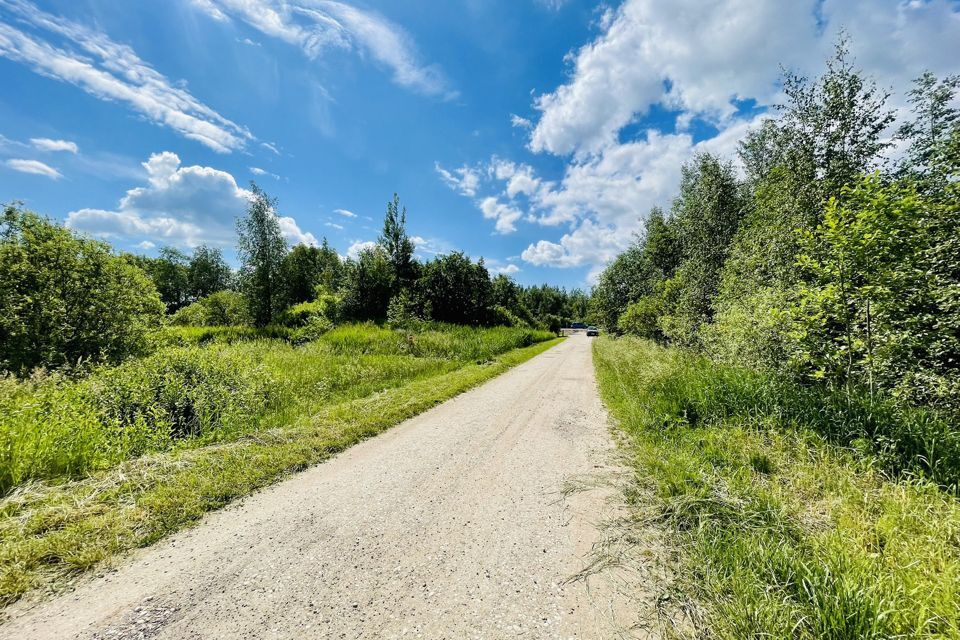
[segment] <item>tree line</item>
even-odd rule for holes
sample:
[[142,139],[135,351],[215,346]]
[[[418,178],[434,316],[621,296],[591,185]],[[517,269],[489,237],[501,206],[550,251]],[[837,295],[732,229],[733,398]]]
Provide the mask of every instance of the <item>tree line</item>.
[[173,247],[162,247],[156,257],[114,252],[107,243],[76,234],[53,221],[13,203],[5,206],[0,221],[0,370],[24,375],[39,367],[69,369],[88,363],[114,362],[152,350],[156,330],[165,325],[248,325],[262,329],[277,324],[323,331],[339,321],[368,321],[403,326],[431,321],[479,326],[510,325],[555,330],[588,314],[589,297],[581,290],[570,291],[549,285],[523,287],[502,273],[492,278],[482,259],[475,261],[460,251],[421,261],[414,256],[415,247],[406,230],[406,212],[396,195],[387,205],[382,232],[376,243],[344,259],[324,239],[320,246],[288,246],[279,227],[278,202],[252,182],[248,210],[237,220],[239,269],[233,270],[217,247],[199,246],[189,255]]
[[786,101],[778,107],[779,115],[748,135],[739,146],[742,176],[728,159],[700,153],[683,168],[679,192],[668,212],[655,208],[647,217],[643,234],[601,274],[590,306],[596,320],[609,331],[634,334],[710,354],[716,359],[758,368],[808,382],[818,381],[845,392],[890,393],[918,403],[960,411],[960,114],[955,106],[960,77],[937,78],[928,73],[918,78],[906,97],[913,113],[890,140],[888,132],[895,120],[888,94],[857,70],[842,40],[820,78],[810,79],[788,72],[782,81]]

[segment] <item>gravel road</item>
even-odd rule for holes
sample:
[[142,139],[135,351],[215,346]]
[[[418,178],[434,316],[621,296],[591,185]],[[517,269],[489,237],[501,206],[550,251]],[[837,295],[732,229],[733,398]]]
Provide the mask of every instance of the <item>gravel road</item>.
[[629,605],[597,575],[585,580],[568,580],[586,565],[607,511],[615,508],[611,490],[566,491],[572,486],[593,486],[591,479],[614,471],[607,417],[596,392],[589,339],[577,335],[499,377],[285,481],[204,518],[199,525],[131,555],[104,576],[81,581],[75,591],[41,604],[13,606],[12,619],[0,628],[0,639],[95,638],[617,638]]

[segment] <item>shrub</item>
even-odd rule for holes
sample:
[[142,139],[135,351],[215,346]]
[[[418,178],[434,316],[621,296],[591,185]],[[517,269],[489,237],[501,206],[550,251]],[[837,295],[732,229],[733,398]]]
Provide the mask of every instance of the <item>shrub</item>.
[[178,310],[171,318],[171,323],[178,326],[238,326],[251,324],[248,303],[243,295],[233,291],[225,290],[210,295]]
[[656,296],[646,296],[629,306],[617,322],[617,327],[620,332],[637,336],[663,341],[664,336],[659,327],[658,321],[664,310],[662,300]]
[[284,311],[279,318],[282,325],[295,328],[306,326],[315,318],[322,318],[332,325],[340,320],[342,313],[342,298],[320,287],[315,300],[294,305]]
[[107,244],[76,236],[68,230],[33,213],[8,205],[0,219],[0,367],[21,375],[37,367],[60,367],[76,365],[79,361],[116,362],[149,349],[151,332],[161,324],[164,307],[148,277],[128,260],[112,254]]

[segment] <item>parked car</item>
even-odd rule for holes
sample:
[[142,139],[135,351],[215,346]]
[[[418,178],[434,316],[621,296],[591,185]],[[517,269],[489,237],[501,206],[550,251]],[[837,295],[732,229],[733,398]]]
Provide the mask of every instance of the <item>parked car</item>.
[[599,336],[599,330],[597,327],[593,326],[588,326],[586,329],[586,335],[589,337],[595,337]]

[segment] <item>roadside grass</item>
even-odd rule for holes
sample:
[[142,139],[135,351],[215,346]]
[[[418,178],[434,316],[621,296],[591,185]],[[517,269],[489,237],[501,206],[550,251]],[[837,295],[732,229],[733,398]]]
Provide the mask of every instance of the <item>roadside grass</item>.
[[[960,638],[960,507],[949,482],[933,483],[937,470],[905,454],[915,445],[894,439],[925,420],[881,406],[872,422],[874,440],[863,430],[862,407],[851,409],[846,424],[838,411],[838,399],[823,397],[819,413],[807,392],[747,371],[726,367],[629,337],[596,341],[594,355],[602,397],[629,440],[638,480],[655,501],[656,519],[669,531],[679,559],[676,587],[699,621],[696,637],[836,639],[905,638]],[[933,426],[926,433],[940,438]]]
[[[336,349],[320,344],[310,347],[325,355],[300,363],[296,372],[286,371],[281,393],[295,398],[261,419],[256,428],[234,430],[228,443],[202,437],[193,439],[193,446],[181,446],[123,461],[75,480],[55,482],[33,480],[22,484],[0,501],[0,605],[7,606],[32,590],[60,590],[74,577],[121,552],[147,545],[198,520],[203,514],[324,459],[491,378],[559,343],[559,338],[507,351],[480,363],[395,355],[337,356]],[[252,356],[266,358],[265,367],[293,365],[274,342],[263,352],[254,342],[240,347],[251,350]],[[331,378],[328,358],[340,359],[341,368]],[[388,372],[378,380],[367,377],[377,371]],[[424,360],[424,364],[412,365],[409,359]],[[315,374],[317,367],[328,373]]]
[[320,406],[359,397],[425,377],[448,372],[466,363],[487,361],[508,350],[551,338],[551,334],[515,328],[434,327],[419,334],[369,325],[350,325],[335,329],[306,345],[295,346],[281,339],[252,339],[163,348],[151,355],[114,367],[104,368],[76,381],[57,376],[38,376],[25,382],[0,377],[0,495],[29,480],[78,477],[144,454],[231,440],[250,431],[284,425],[295,417]]

